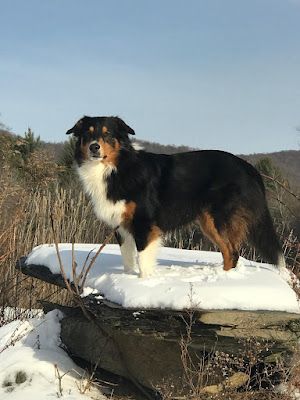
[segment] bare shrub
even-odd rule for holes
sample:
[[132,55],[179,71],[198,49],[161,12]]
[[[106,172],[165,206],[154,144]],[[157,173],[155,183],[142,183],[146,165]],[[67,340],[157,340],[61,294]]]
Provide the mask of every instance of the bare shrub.
[[[37,299],[49,299],[53,301],[67,301],[68,297],[65,291],[29,277],[25,277],[15,270],[15,265],[17,260],[31,251],[33,247],[43,243],[53,243],[53,234],[50,227],[50,215],[54,214],[57,228],[57,239],[62,242],[101,243],[105,235],[105,227],[95,218],[91,203],[85,197],[81,191],[71,191],[57,186],[53,189],[38,189],[31,192],[26,191],[17,186],[13,193],[5,193],[0,196],[0,217],[4,224],[0,228],[0,246],[1,250],[0,259],[1,267],[0,288],[0,304],[2,308],[7,305],[18,308],[37,308]],[[13,207],[8,206],[8,200],[13,203]],[[8,208],[11,215],[6,214]],[[8,198],[3,199],[4,195]]]
[[[192,344],[193,340],[192,331],[194,316],[193,311],[189,311],[186,320],[186,331],[180,342],[182,364],[183,368],[183,381],[182,392],[178,394],[178,387],[175,382],[163,382],[157,389],[161,394],[163,400],[205,400],[210,399],[219,400],[223,399],[230,400],[292,400],[296,390],[300,390],[300,349],[295,349],[294,357],[289,368],[284,364],[281,358],[272,356],[272,343],[252,337],[239,340],[235,354],[230,354],[214,349],[203,351],[201,356],[195,354]],[[267,353],[271,356],[272,360],[268,360]]]

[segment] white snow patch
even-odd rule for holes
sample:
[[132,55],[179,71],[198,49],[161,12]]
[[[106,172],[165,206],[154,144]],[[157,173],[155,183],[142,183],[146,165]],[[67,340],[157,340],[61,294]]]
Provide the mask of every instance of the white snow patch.
[[132,145],[135,150],[138,151],[144,150],[144,146],[137,142],[132,142]]
[[1,327],[4,323],[8,323],[13,321],[17,319],[20,320],[24,320],[30,318],[38,317],[42,317],[43,315],[43,310],[41,309],[27,309],[16,307],[6,307],[1,309],[0,321],[0,325]]
[[[60,325],[59,321],[63,315],[55,309],[42,318],[35,318],[25,321],[16,320],[0,328],[0,396],[1,400],[22,400],[27,399],[34,400],[63,398],[69,400],[100,399],[105,400],[104,396],[94,389],[86,394],[80,394],[75,382],[78,382],[83,372],[68,356],[60,346]],[[57,364],[60,374],[68,373],[62,379],[63,396],[59,396],[58,381],[55,375],[54,364]]]
[[[139,278],[137,274],[125,274],[118,245],[107,245],[101,252],[87,278],[85,293],[95,290],[109,300],[129,308],[165,308],[179,310],[187,308],[216,309],[267,310],[283,311],[300,313],[300,307],[295,293],[289,284],[290,274],[286,269],[284,273],[279,273],[278,267],[267,264],[250,261],[244,258],[240,259],[237,267],[228,272],[223,271],[221,254],[217,252],[182,250],[171,248],[161,248],[158,254],[158,263],[154,275],[148,278]],[[54,245],[42,245],[34,248],[26,260],[27,264],[43,265],[49,267],[53,273],[61,273]],[[75,244],[75,257],[79,273],[88,254],[91,249],[90,260],[100,246],[93,244]],[[72,254],[71,244],[59,244],[60,254],[68,278],[72,280]]]

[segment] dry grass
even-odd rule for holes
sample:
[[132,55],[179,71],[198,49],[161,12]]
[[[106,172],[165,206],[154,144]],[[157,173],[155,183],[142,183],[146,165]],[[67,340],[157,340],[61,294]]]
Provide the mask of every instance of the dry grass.
[[100,243],[105,235],[105,227],[94,217],[92,206],[81,191],[72,191],[57,187],[50,189],[37,190],[29,192],[16,185],[15,189],[2,192],[0,199],[0,218],[1,222],[0,233],[0,267],[1,271],[0,280],[0,316],[5,306],[30,309],[39,307],[38,299],[45,299],[62,302],[68,302],[67,292],[63,290],[29,277],[25,277],[15,269],[15,264],[20,257],[29,253],[33,247],[43,243],[53,243],[53,233],[50,227],[50,215],[54,215],[56,235],[60,242]]
[[180,342],[183,371],[183,384],[180,392],[177,385],[171,382],[163,382],[157,389],[161,395],[163,400],[225,400],[296,400],[295,393],[300,393],[300,349],[296,349],[293,358],[289,366],[280,359],[276,361],[266,363],[264,356],[271,346],[270,342],[258,341],[256,337],[240,340],[235,355],[213,350],[209,353],[204,352],[202,357],[196,356],[191,349],[192,340],[193,311],[186,321],[186,332]]

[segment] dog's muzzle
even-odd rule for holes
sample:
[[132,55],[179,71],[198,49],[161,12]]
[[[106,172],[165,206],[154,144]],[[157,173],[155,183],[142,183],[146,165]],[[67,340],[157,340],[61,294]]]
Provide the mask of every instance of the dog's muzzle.
[[90,144],[89,149],[90,155],[90,159],[95,160],[101,160],[106,158],[106,156],[102,156],[101,154],[101,150],[100,145],[96,142],[94,142]]

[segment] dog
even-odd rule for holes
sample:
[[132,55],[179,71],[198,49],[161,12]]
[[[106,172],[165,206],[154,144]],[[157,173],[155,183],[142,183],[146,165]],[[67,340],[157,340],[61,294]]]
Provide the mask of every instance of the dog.
[[263,180],[258,171],[251,165],[235,155],[220,150],[209,150],[193,151],[169,155],[152,153],[136,149],[129,136],[135,134],[134,130],[118,117],[84,117],[65,133],[73,134],[76,139],[75,158],[78,173],[86,193],[90,196],[97,217],[112,228],[116,229],[116,237],[120,246],[125,272],[130,274],[139,266],[140,277],[144,278],[151,275],[156,263],[156,256],[163,234],[176,228],[185,226],[193,222],[199,224],[204,235],[219,248],[223,256],[224,270],[228,271],[237,265],[241,246],[247,240],[255,247],[266,262],[284,267],[284,259],[267,205]]

